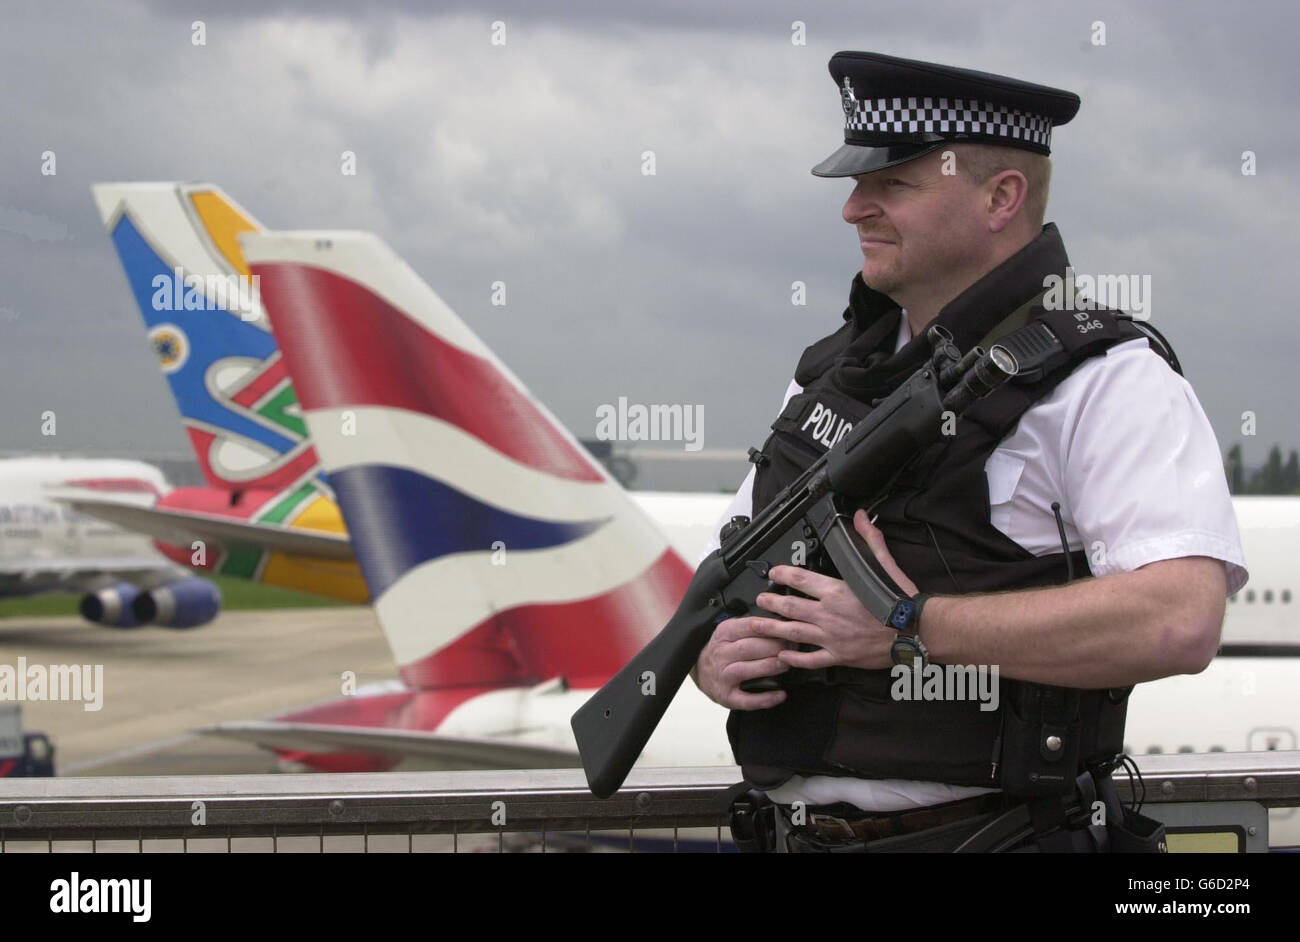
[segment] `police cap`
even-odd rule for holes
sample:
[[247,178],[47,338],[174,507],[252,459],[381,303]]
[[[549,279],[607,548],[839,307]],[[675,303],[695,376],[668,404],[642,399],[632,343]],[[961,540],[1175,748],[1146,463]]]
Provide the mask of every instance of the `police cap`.
[[811,173],[826,178],[868,173],[923,156],[951,141],[978,141],[1020,148],[1048,155],[1052,127],[1072,120],[1080,105],[1080,97],[1070,92],[982,72],[864,52],[845,51],[833,55],[828,68],[839,90],[845,118],[844,145],[816,166]]

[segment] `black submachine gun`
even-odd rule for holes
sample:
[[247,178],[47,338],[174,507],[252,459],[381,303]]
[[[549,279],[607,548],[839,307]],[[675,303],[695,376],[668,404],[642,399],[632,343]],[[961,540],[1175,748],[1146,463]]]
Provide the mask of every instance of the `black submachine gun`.
[[736,518],[723,529],[720,547],[701,562],[672,618],[653,640],[575,712],[571,721],[591,792],[602,799],[611,796],[620,786],[722,618],[756,614],[773,617],[755,604],[757,594],[771,589],[767,573],[772,566],[790,563],[793,545],[818,546],[825,551],[846,583],[872,615],[889,625],[911,601],[881,567],[851,522],[852,506],[868,506],[887,493],[897,475],[912,456],[941,439],[951,420],[1018,372],[1017,358],[1001,343],[985,350],[977,345],[963,357],[948,330],[933,324],[925,335],[933,350],[930,358],[751,520]]

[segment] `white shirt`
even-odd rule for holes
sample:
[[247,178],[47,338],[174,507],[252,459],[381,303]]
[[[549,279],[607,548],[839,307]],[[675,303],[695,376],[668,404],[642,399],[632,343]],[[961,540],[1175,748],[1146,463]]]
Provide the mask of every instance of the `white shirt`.
[[[1226,562],[1228,595],[1237,592],[1248,579],[1235,515],[1215,435],[1189,383],[1138,337],[1083,362],[1047,396],[1025,411],[1014,431],[1000,442],[986,462],[992,525],[1036,556],[1048,555],[1062,550],[1051,503],[1058,500],[1070,551],[1085,549],[1094,576],[1133,570],[1157,560],[1203,555]],[[995,789],[908,780],[868,780],[834,776],[794,777],[768,794],[775,802],[821,804],[845,801],[867,811],[892,811],[956,800]],[[752,493],[755,471],[752,467],[720,523],[736,515],[752,516]],[[895,352],[912,338],[907,317],[902,317]],[[803,388],[793,380],[786,392],[785,403]],[[702,556],[719,547],[716,535]]]

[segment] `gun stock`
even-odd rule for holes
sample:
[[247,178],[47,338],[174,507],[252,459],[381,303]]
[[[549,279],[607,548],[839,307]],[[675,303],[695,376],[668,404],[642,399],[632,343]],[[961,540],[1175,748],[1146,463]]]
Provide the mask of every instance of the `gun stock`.
[[719,552],[715,552],[700,565],[673,617],[657,636],[573,714],[571,724],[579,744],[589,786],[594,795],[605,799],[617,791],[689,673],[723,612],[720,595],[729,578]]

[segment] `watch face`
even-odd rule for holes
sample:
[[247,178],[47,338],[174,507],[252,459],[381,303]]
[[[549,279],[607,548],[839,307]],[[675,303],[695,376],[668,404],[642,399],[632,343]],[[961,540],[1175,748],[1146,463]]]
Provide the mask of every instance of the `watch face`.
[[894,663],[911,668],[921,660],[921,649],[914,639],[908,636],[901,636],[896,638],[891,646],[891,657]]

